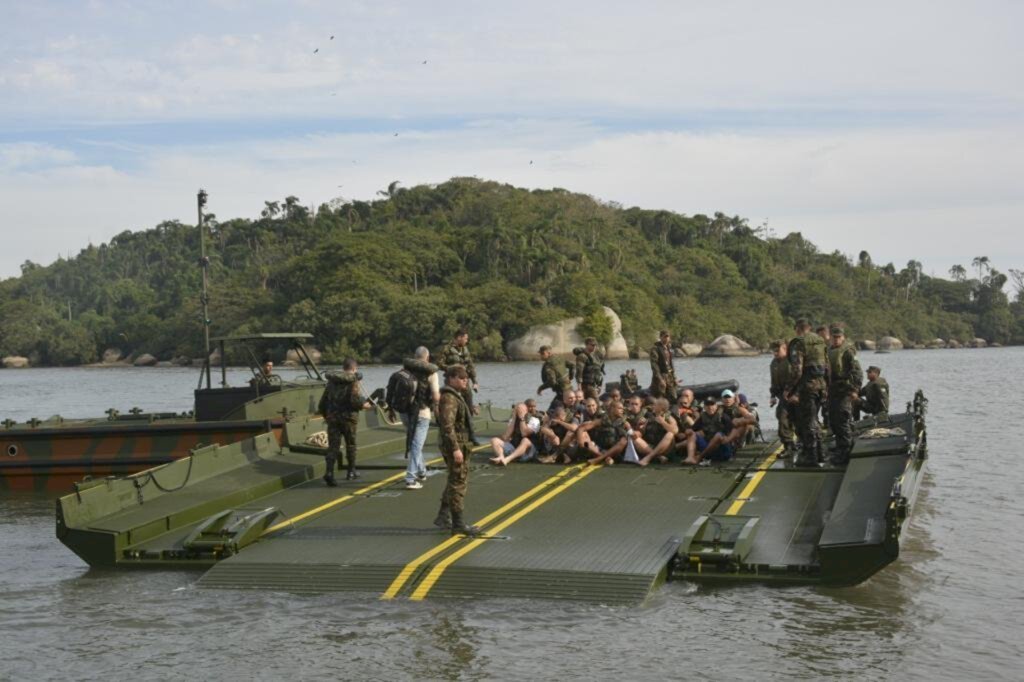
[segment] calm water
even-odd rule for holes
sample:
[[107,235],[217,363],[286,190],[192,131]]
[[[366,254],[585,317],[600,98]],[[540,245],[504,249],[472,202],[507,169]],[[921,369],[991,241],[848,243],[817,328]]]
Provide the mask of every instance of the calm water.
[[[54,539],[52,501],[38,497],[0,498],[0,677],[19,680],[63,677],[157,679],[188,676],[207,678],[478,679],[616,678],[811,679],[824,677],[922,679],[1021,679],[1022,590],[1021,573],[1024,474],[1019,462],[1022,438],[1024,348],[950,351],[915,351],[863,356],[864,364],[880,364],[893,389],[894,404],[904,404],[920,386],[931,399],[929,429],[931,460],[901,559],[865,584],[845,589],[742,587],[713,589],[680,582],[666,586],[640,607],[517,601],[380,602],[375,595],[329,594],[317,597],[196,589],[191,573],[117,573],[92,571]],[[135,405],[156,411],[188,409],[198,372],[178,369],[37,369],[0,372],[0,417],[94,416],[113,406],[123,411]],[[767,404],[767,358],[681,361],[681,377],[696,382],[735,377],[753,400]],[[482,396],[503,404],[533,394],[539,382],[538,365],[482,365]],[[392,368],[364,368],[368,388],[383,385]],[[611,376],[630,365],[649,378],[644,362],[610,363]]]

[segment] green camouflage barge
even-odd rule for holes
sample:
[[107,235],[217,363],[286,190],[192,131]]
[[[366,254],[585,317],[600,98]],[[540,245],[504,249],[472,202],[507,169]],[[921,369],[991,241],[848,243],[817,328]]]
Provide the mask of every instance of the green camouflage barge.
[[[443,471],[433,470],[421,491],[404,489],[404,430],[387,424],[379,412],[364,413],[360,437],[361,480],[325,488],[323,448],[311,443],[324,424],[316,417],[288,420],[279,441],[270,432],[234,444],[201,449],[188,458],[128,477],[88,482],[57,501],[57,537],[91,566],[117,568],[198,569],[200,586],[309,592],[348,590],[404,600],[454,596],[595,600],[609,603],[642,601],[663,581],[750,582],[844,586],[860,583],[896,559],[927,457],[924,398],[920,391],[906,413],[859,422],[851,461],[846,468],[798,469],[782,458],[778,442],[752,444],[740,449],[732,461],[719,467],[489,465],[484,452],[473,454],[466,517],[484,530],[480,537],[450,536],[431,525],[444,482]],[[476,425],[478,434],[501,432],[508,414],[487,408]]]
[[[219,386],[211,382],[211,364],[209,356],[203,366],[194,396],[194,411],[185,414],[144,412],[136,408],[121,414],[111,407],[106,417],[87,419],[64,419],[58,416],[20,423],[10,420],[0,421],[0,491],[65,492],[72,483],[87,476],[98,477],[129,474],[187,456],[195,449],[206,445],[235,443],[270,431],[279,437],[286,419],[314,413],[325,384],[322,376],[302,343],[312,335],[297,333],[264,333],[239,336],[214,338],[224,359],[228,343],[242,347],[254,380],[242,386],[228,386],[226,367],[221,364]],[[296,380],[265,382],[260,380],[258,360],[252,349],[254,344],[287,344],[295,351],[305,376]]]

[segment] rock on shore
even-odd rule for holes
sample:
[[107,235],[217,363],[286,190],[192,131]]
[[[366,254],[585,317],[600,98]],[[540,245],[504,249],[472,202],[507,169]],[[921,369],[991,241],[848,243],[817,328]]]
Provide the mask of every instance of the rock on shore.
[[859,350],[873,351],[877,349],[877,345],[875,341],[866,339],[857,342],[857,346]]
[[725,334],[716,338],[701,351],[700,355],[703,357],[734,357],[755,356],[760,354],[760,351],[738,337],[729,334]]
[[968,347],[973,348],[986,348],[988,345],[985,339],[979,338],[975,338],[968,342]]
[[904,348],[903,342],[898,338],[890,336],[880,338],[877,344],[877,350],[900,350]]
[[155,366],[158,362],[157,358],[150,354],[144,353],[135,358],[133,364],[137,367],[148,367]]
[[10,369],[27,368],[31,365],[27,357],[19,356],[4,356],[1,361],[4,368]]
[[[583,345],[583,337],[576,328],[583,318],[574,317],[551,324],[532,327],[524,334],[508,342],[507,349],[509,360],[536,360],[539,347],[543,345],[551,346],[554,356],[572,357],[572,349]],[[613,336],[604,353],[605,360],[629,359],[628,347],[621,333],[621,320],[611,308],[603,307],[605,314],[612,320]]]

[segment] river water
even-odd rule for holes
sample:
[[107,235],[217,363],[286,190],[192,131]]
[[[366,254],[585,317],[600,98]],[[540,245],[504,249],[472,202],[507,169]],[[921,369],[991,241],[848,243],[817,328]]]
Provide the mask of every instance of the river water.
[[[374,595],[331,593],[320,596],[197,589],[194,572],[93,572],[54,538],[53,500],[37,496],[0,498],[0,679],[163,679],[178,677],[269,679],[292,678],[392,679],[613,679],[814,679],[826,677],[949,680],[974,679],[1022,679],[1021,529],[1024,524],[1022,439],[1024,348],[914,351],[862,356],[863,365],[880,364],[893,389],[894,412],[923,387],[931,401],[928,425],[931,458],[900,560],[860,586],[842,589],[749,586],[712,588],[686,583],[667,584],[642,606],[493,600],[381,601]],[[112,406],[124,411],[135,405],[151,411],[188,410],[198,372],[184,369],[79,369],[0,370],[0,417],[95,416]],[[735,377],[752,400],[767,404],[767,358],[680,360],[680,377],[691,383]],[[502,404],[533,394],[539,382],[538,364],[480,365],[481,397]],[[392,367],[364,367],[367,388],[383,385]],[[633,365],[644,380],[650,372],[641,361],[609,363],[610,377]]]

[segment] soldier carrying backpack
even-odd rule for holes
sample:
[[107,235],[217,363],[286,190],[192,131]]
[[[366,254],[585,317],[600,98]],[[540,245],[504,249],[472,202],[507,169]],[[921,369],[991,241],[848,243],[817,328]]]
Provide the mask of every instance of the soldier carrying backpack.
[[332,371],[326,374],[327,384],[318,406],[318,410],[327,423],[328,445],[326,456],[327,467],[324,480],[329,487],[335,487],[337,483],[334,477],[336,463],[340,457],[341,442],[344,437],[347,465],[346,480],[358,479],[359,475],[355,468],[357,447],[356,440],[359,411],[366,409],[370,409],[374,406],[362,392],[361,382],[362,376],[357,370],[357,362],[351,358],[346,358],[341,372]]

